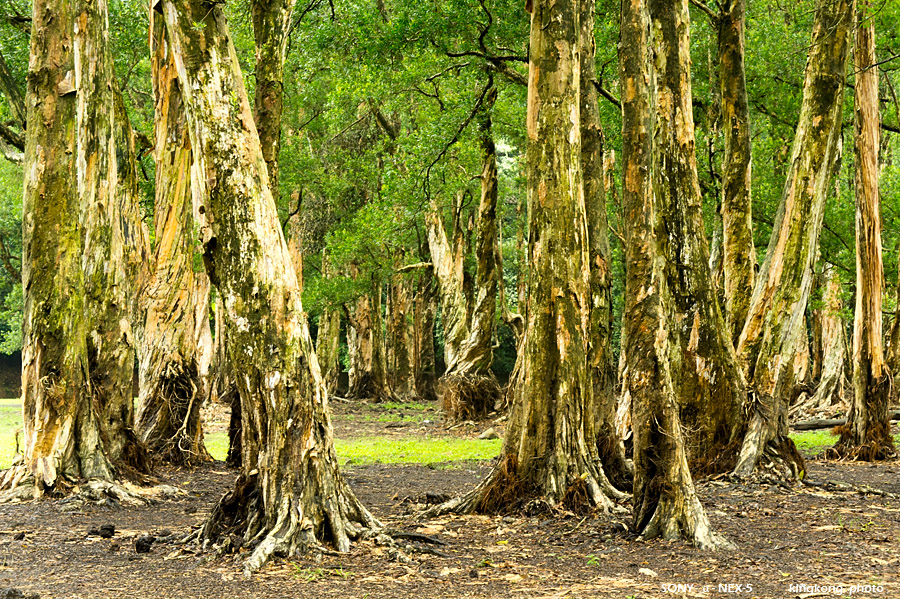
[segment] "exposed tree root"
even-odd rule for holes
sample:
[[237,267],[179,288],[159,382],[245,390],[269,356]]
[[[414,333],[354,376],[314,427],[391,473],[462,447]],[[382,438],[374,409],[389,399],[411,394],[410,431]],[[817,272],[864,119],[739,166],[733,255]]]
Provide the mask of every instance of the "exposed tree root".
[[35,478],[22,463],[6,471],[0,483],[0,503],[17,503],[47,497],[62,498],[61,504],[79,504],[98,503],[116,506],[120,504],[136,506],[152,503],[154,499],[145,491],[129,483],[122,483],[99,480],[90,480],[79,484],[68,480],[63,487],[61,479],[57,479],[57,484],[50,490],[36,484]]
[[[790,437],[778,431],[778,425],[774,416],[767,416],[770,411],[762,402],[757,401],[750,409],[751,413],[747,430],[744,437],[733,473],[734,478],[740,480],[750,480],[755,474],[766,479],[791,483],[801,480],[805,475],[806,470],[805,461]],[[770,404],[776,400],[769,398]]]
[[493,375],[479,375],[451,374],[441,378],[439,382],[439,389],[442,400],[442,407],[448,418],[455,421],[466,420],[477,420],[485,418],[495,407],[502,398],[503,392]]
[[657,505],[649,521],[640,527],[640,538],[645,540],[660,537],[667,540],[688,540],[698,548],[706,550],[732,550],[736,547],[725,538],[712,530],[707,516],[695,494],[691,493],[689,497],[683,497],[688,505],[679,505],[677,501],[672,501],[670,494],[665,494]]
[[889,425],[880,422],[870,424],[868,428],[868,435],[864,443],[854,444],[850,423],[835,427],[832,431],[834,435],[839,435],[839,440],[835,445],[824,452],[824,457],[831,459],[859,461],[880,461],[890,459],[897,455]]

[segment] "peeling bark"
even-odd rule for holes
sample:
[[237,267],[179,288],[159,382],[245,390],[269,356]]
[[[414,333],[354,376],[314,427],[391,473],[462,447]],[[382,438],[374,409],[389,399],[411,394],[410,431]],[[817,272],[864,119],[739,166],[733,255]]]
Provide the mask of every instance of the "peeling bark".
[[802,103],[785,185],[766,256],[757,278],[746,322],[738,343],[738,354],[750,383],[754,403],[735,474],[740,477],[750,476],[763,457],[779,477],[798,478],[803,476],[803,461],[788,436],[787,419],[788,405],[793,388],[793,356],[809,297],[826,199],[833,172],[840,139],[840,119],[853,13],[853,0],[817,0],[810,52],[806,68]]
[[355,308],[351,311],[345,311],[348,323],[347,342],[350,362],[348,398],[363,399],[370,399],[377,402],[388,401],[396,398],[389,382],[386,370],[384,340],[382,325],[382,285],[373,275],[370,292],[357,299]]
[[193,272],[195,212],[200,207],[194,205],[191,184],[192,154],[175,66],[162,19],[151,10],[151,36],[155,99],[155,151],[156,173],[155,221],[156,243],[151,266],[152,273],[144,289],[146,314],[140,359],[140,399],[136,423],[139,436],[155,457],[178,464],[194,464],[211,459],[204,445],[199,411],[209,393],[208,378],[213,347],[209,321],[209,280],[206,274]]
[[435,362],[435,348],[434,337],[435,317],[437,306],[437,291],[432,267],[419,274],[416,293],[414,299],[414,329],[412,358],[415,380],[416,394],[424,400],[433,401],[437,400],[437,380]]
[[[693,486],[679,412],[679,402],[690,406],[686,392],[691,389],[696,367],[709,360],[707,368],[721,368],[721,355],[704,355],[698,350],[718,349],[715,326],[721,338],[725,326],[715,304],[705,245],[684,229],[694,220],[699,190],[694,191],[696,182],[690,102],[687,2],[627,0],[622,5],[620,64],[623,93],[623,154],[626,167],[623,190],[626,230],[626,286],[623,339],[628,362],[623,379],[623,395],[630,401],[634,440],[633,527],[644,538],[686,539],[705,550],[730,546],[711,527]],[[689,269],[684,280],[698,293],[693,307],[685,303],[691,292],[670,272],[680,267]],[[728,390],[733,380],[716,381]],[[708,332],[700,345],[701,323]],[[667,232],[663,218],[673,219]],[[656,129],[651,131],[652,116],[656,116]]]
[[890,375],[884,354],[882,336],[882,299],[883,271],[879,185],[880,113],[879,109],[878,72],[875,48],[875,28],[869,12],[870,0],[859,0],[855,48],[855,151],[856,157],[855,180],[856,204],[856,296],[853,343],[853,397],[846,426],[841,427],[841,437],[833,450],[838,454],[864,460],[884,459],[895,454],[890,424]]
[[531,16],[530,55],[527,120],[528,263],[529,268],[525,330],[512,394],[513,406],[501,456],[492,473],[470,494],[441,506],[445,510],[493,512],[517,510],[534,498],[579,509],[591,506],[612,507],[612,500],[623,496],[608,481],[597,453],[593,420],[593,390],[588,363],[590,325],[590,285],[588,228],[582,180],[582,158],[579,110],[580,84],[579,3],[535,0]]
[[388,289],[386,312],[387,318],[385,348],[386,368],[390,382],[391,389],[402,399],[414,398],[416,394],[414,375],[410,352],[413,342],[414,333],[412,315],[408,313],[412,310],[411,281],[409,277],[399,273],[394,274]]
[[207,270],[218,291],[229,322],[228,353],[241,395],[244,439],[254,438],[262,449],[254,457],[244,448],[242,471],[234,489],[223,497],[201,530],[201,537],[214,542],[236,539],[253,549],[245,565],[246,573],[257,570],[274,554],[290,556],[330,540],[339,551],[349,551],[350,540],[378,523],[355,497],[339,472],[324,386],[302,306],[298,283],[268,184],[266,168],[234,48],[231,43],[221,4],[212,6],[200,0],[161,0],[184,99],[200,190],[206,209],[207,225],[201,229]]

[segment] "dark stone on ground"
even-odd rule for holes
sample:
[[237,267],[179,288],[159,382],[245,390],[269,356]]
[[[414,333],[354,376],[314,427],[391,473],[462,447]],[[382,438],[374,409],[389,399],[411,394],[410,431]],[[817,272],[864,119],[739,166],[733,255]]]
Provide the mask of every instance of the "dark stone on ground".
[[0,599],[39,599],[39,595],[35,593],[26,595],[21,590],[14,588],[7,588],[5,589],[0,589]]
[[142,535],[135,540],[134,545],[136,553],[149,553],[152,545],[156,539],[151,535]]
[[13,537],[14,540],[22,540],[24,539],[26,534],[24,531],[21,531],[16,533]]
[[112,538],[115,533],[115,526],[111,524],[104,524],[99,529],[99,536],[102,538]]

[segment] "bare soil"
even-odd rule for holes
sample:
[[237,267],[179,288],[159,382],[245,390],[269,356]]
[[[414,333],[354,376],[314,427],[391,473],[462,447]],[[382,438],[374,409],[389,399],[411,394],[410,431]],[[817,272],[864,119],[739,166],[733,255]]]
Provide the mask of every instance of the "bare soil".
[[[241,562],[247,554],[219,558],[169,540],[185,535],[202,521],[214,502],[231,486],[236,474],[218,462],[192,470],[163,469],[158,473],[160,482],[182,488],[186,494],[144,507],[117,507],[49,501],[0,506],[0,598],[7,586],[45,598],[212,598],[351,598],[476,597],[548,598],[553,597],[848,597],[900,598],[900,462],[875,465],[810,461],[808,478],[825,486],[784,487],[709,481],[699,484],[699,492],[714,527],[737,545],[737,551],[704,553],[680,542],[636,540],[627,531],[630,514],[507,516],[454,516],[423,520],[417,515],[426,494],[455,495],[472,487],[489,471],[490,463],[449,468],[402,465],[355,466],[344,470],[353,488],[378,518],[389,527],[429,535],[446,544],[434,546],[443,556],[409,552],[413,563],[399,563],[383,548],[367,542],[355,544],[350,554],[277,561],[248,581],[241,577]],[[344,435],[394,434],[405,428],[361,417],[372,409],[337,405],[336,428]],[[443,424],[412,410],[410,428],[426,427],[432,434],[477,434],[485,425],[471,425],[447,431]],[[163,538],[146,553],[135,553],[134,540],[147,534]],[[88,534],[88,529],[113,523],[117,529],[111,540]],[[843,585],[842,594],[819,592],[811,585]],[[850,585],[875,585],[871,592],[851,591]]]

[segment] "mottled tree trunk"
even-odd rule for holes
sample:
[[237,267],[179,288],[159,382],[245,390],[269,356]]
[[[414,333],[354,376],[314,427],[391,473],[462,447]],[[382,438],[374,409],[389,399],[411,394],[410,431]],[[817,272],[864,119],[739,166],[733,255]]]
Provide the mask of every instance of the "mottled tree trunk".
[[[625,211],[627,272],[624,323],[625,354],[629,357],[622,389],[630,397],[634,440],[634,529],[645,538],[686,539],[703,548],[727,547],[727,542],[712,531],[707,516],[696,495],[689,468],[679,409],[684,413],[693,405],[712,410],[710,390],[697,380],[699,371],[724,377],[715,381],[722,386],[721,403],[729,402],[734,380],[730,378],[723,352],[724,324],[713,294],[706,242],[688,229],[700,216],[695,163],[693,157],[693,128],[690,104],[689,51],[689,22],[687,2],[626,0],[622,5],[620,54],[623,95],[623,153],[626,166],[623,197]],[[678,281],[678,269],[684,269],[684,281]],[[650,123],[656,121],[651,141]],[[697,439],[706,440],[702,429]],[[700,423],[702,414],[693,415]]]
[[241,474],[233,490],[223,497],[200,532],[203,538],[254,547],[244,568],[249,572],[260,568],[273,554],[292,555],[330,539],[339,551],[348,551],[351,539],[377,523],[355,497],[339,472],[325,391],[303,309],[297,279],[279,223],[275,203],[268,187],[268,176],[234,48],[231,43],[221,4],[212,6],[200,0],[161,0],[158,5],[165,15],[183,93],[193,152],[200,174],[199,189],[208,213],[208,224],[200,230],[205,250],[204,259],[211,281],[216,285],[230,325],[228,333],[228,351],[242,398],[243,438],[255,438],[261,448],[257,456],[250,456],[245,447]]
[[738,353],[750,383],[754,403],[735,474],[741,477],[749,476],[763,457],[785,477],[796,478],[803,475],[803,461],[787,434],[788,403],[793,392],[793,355],[809,297],[826,199],[833,171],[840,138],[841,111],[853,13],[851,0],[817,0],[810,52],[806,68],[802,103],[784,190],[774,224],[767,253],[757,278],[746,322],[738,343]]
[[746,400],[746,387],[719,304],[709,267],[709,251],[704,232],[701,197],[696,162],[690,67],[689,15],[686,2],[673,8],[658,0],[648,2],[651,20],[651,114],[654,125],[651,158],[654,227],[656,243],[662,255],[666,289],[673,300],[674,318],[666,324],[670,346],[678,349],[671,364],[681,421],[686,430],[688,458],[695,472],[714,473],[730,470],[734,466],[742,424],[742,408]]
[[751,207],[751,147],[749,110],[744,63],[744,42],[745,0],[728,0],[721,5],[718,24],[718,50],[721,111],[725,143],[722,171],[722,185],[723,265],[726,325],[731,339],[736,343],[745,323],[754,284],[756,257],[752,234]]
[[256,83],[254,99],[254,116],[269,177],[269,184],[273,197],[277,199],[279,195],[278,179],[279,175],[279,164],[278,159],[281,143],[281,127],[283,108],[283,93],[284,63],[295,0],[251,0],[251,13],[255,42],[256,65],[255,74]]
[[191,464],[211,459],[203,443],[200,410],[209,393],[208,376],[213,347],[209,323],[209,280],[206,274],[193,272],[195,209],[191,185],[192,154],[175,66],[162,19],[151,10],[151,36],[155,101],[155,151],[156,173],[155,221],[156,243],[152,264],[152,273],[143,291],[146,315],[140,360],[140,397],[136,428],[141,439],[155,457],[179,464]]
[[500,273],[497,262],[498,229],[496,212],[498,192],[496,153],[492,130],[491,112],[497,93],[493,85],[486,95],[481,111],[479,127],[482,149],[481,193],[475,227],[475,281],[469,280],[465,268],[466,244],[462,221],[462,202],[458,199],[454,206],[452,238],[448,239],[439,207],[434,201],[426,218],[429,245],[441,303],[441,314],[444,331],[444,351],[446,370],[439,383],[445,411],[454,419],[483,417],[492,409],[500,394],[499,387],[489,369],[493,358],[493,341],[496,334],[497,297]]
[[858,0],[859,5],[855,47],[855,153],[856,157],[855,180],[856,204],[856,296],[853,343],[853,397],[846,425],[841,428],[841,438],[834,448],[838,453],[864,460],[876,460],[895,455],[890,426],[890,373],[884,356],[882,332],[882,313],[883,273],[879,184],[880,113],[879,106],[878,71],[875,50],[875,29],[868,0]]
[[388,290],[386,310],[385,354],[387,371],[391,388],[401,399],[408,399],[415,396],[415,378],[411,361],[410,350],[413,344],[412,316],[411,281],[410,277],[401,273],[393,274]]
[[590,283],[588,230],[582,178],[581,132],[579,119],[580,75],[580,9],[578,1],[560,2],[537,0],[532,4],[528,104],[526,121],[527,147],[526,162],[529,223],[528,260],[529,269],[525,330],[512,394],[513,406],[501,456],[491,475],[467,496],[444,505],[444,509],[492,512],[517,509],[535,497],[581,509],[589,505],[609,507],[612,498],[621,497],[605,476],[595,443],[593,389],[588,361],[590,324]]
[[[340,344],[341,322],[340,310],[336,308],[326,307],[322,312],[319,318],[316,342],[316,352],[325,385],[329,394],[336,394],[339,380],[342,369],[340,358]],[[322,262],[322,277],[330,276],[330,265],[327,253],[323,249]]]
[[414,330],[412,358],[417,396],[425,400],[432,401],[437,400],[437,378],[436,374],[434,332],[437,303],[437,290],[432,267],[419,274],[416,294],[414,300]]
[[844,321],[841,315],[843,303],[840,277],[832,265],[826,264],[820,279],[823,288],[822,307],[815,310],[813,316],[819,331],[822,354],[820,376],[815,393],[805,398],[801,398],[790,410],[790,415],[795,418],[806,417],[833,417],[839,414],[846,414],[847,401],[846,396],[849,389],[849,354]]
[[608,236],[603,156],[603,134],[601,129],[595,71],[594,13],[595,5],[594,0],[580,0],[580,91],[581,155],[590,259],[590,316],[591,324],[589,360],[592,380],[595,410],[594,416],[598,450],[608,476],[620,487],[625,487],[628,475],[625,463],[624,447],[615,432],[616,392],[616,365],[612,350],[613,309],[612,302],[611,254]]
[[395,399],[394,391],[390,386],[386,370],[384,341],[382,323],[382,284],[374,276],[371,283],[371,291],[357,299],[355,308],[351,311],[345,311],[348,323],[347,341],[350,364],[348,398],[367,399],[379,402]]

